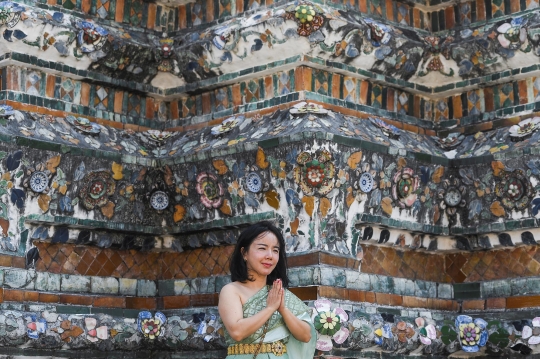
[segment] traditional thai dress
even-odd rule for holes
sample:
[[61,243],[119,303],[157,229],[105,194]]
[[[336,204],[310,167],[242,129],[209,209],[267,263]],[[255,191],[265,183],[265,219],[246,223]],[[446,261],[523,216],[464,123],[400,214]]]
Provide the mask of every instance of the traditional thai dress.
[[[311,320],[310,312],[310,308],[291,292],[285,288],[285,305],[297,318],[308,323],[311,331],[311,340],[307,343],[301,342],[295,339],[286,326],[282,316],[278,311],[274,312],[269,321],[261,352],[257,355],[256,359],[313,359],[317,337],[314,326]],[[240,342],[235,342],[230,336],[226,329],[225,332],[225,339],[228,346],[228,355],[225,359],[252,359],[255,354],[232,354],[244,349],[250,349],[244,344],[252,344],[252,347],[258,348],[263,333],[264,325],[254,333]],[[267,297],[269,290],[268,286],[265,286],[243,304],[243,317],[246,318],[253,316],[262,310],[267,306]]]

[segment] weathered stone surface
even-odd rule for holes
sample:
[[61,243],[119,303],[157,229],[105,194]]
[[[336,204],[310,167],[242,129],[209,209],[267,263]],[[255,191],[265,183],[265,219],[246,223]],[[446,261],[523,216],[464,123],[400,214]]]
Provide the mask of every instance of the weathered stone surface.
[[109,277],[91,277],[91,292],[95,294],[119,294],[119,283],[118,279]]
[[85,293],[90,292],[91,288],[91,284],[90,277],[79,276],[75,275],[61,275],[61,290],[68,292],[76,292]]
[[36,280],[35,289],[41,291],[60,291],[61,285],[61,275],[57,274],[45,272],[37,272]]
[[16,269],[4,270],[4,285],[9,288],[20,288],[33,289],[35,284],[34,281],[36,276],[36,272],[34,271],[18,270]]
[[119,280],[119,293],[122,295],[136,295],[137,291],[137,279],[121,278]]
[[156,284],[154,281],[146,280],[138,280],[137,283],[137,296],[146,297],[148,297],[155,296],[157,292]]

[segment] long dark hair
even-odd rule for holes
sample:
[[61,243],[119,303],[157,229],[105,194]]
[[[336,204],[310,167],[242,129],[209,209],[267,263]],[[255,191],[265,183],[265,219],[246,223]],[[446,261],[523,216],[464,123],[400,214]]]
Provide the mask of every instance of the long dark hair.
[[253,280],[248,274],[247,266],[242,253],[242,248],[247,252],[253,241],[264,233],[269,232],[273,233],[277,238],[279,245],[279,257],[278,262],[275,268],[267,277],[267,284],[271,285],[277,279],[281,279],[284,287],[288,287],[289,282],[287,274],[287,266],[285,246],[285,242],[280,230],[271,223],[267,221],[263,221],[252,225],[242,231],[239,237],[230,262],[230,266],[231,280],[234,281],[244,282]]

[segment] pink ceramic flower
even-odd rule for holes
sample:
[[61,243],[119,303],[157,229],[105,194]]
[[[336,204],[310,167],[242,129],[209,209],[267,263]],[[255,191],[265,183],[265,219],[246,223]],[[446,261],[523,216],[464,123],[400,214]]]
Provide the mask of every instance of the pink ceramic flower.
[[331,351],[333,347],[332,339],[336,344],[342,344],[348,337],[350,333],[345,324],[348,320],[348,314],[341,308],[337,307],[331,310],[332,303],[328,300],[322,299],[314,302],[315,310],[312,317],[317,333],[317,338],[316,349],[324,351]]
[[396,172],[394,176],[394,183],[392,188],[392,192],[394,199],[398,201],[399,206],[403,208],[407,207],[411,207],[418,197],[416,192],[419,186],[419,181],[418,177],[414,176],[414,171],[410,168],[405,168],[400,171]]
[[203,205],[208,208],[217,208],[222,205],[223,200],[224,190],[222,186],[218,181],[216,176],[212,173],[202,172],[197,177],[197,183],[196,190],[201,196],[200,198]]

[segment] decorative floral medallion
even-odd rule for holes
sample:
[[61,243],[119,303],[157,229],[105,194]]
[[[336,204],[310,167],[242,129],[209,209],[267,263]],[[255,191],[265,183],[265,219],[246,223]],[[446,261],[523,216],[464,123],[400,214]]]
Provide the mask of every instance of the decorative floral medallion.
[[413,328],[412,324],[404,322],[405,321],[400,321],[392,328],[393,334],[399,339],[397,340],[403,343],[407,343],[416,333],[414,329]]
[[400,171],[396,172],[393,179],[394,183],[392,189],[393,198],[398,201],[399,206],[403,208],[407,207],[411,207],[417,198],[417,192],[419,185],[419,181],[418,177],[414,175],[414,171],[410,168],[405,168]]
[[172,72],[174,68],[174,63],[172,59],[174,52],[173,43],[174,45],[174,39],[170,38],[169,38],[159,40],[160,45],[159,52],[159,57],[161,61],[158,66],[158,71],[168,72]]
[[456,147],[460,144],[461,144],[465,136],[459,133],[450,133],[444,138],[434,137],[437,142],[442,149],[445,150],[450,150]]
[[307,113],[317,113],[324,114],[328,113],[328,110],[324,109],[323,107],[316,104],[310,103],[302,102],[290,108],[290,113],[295,115]]
[[368,172],[364,172],[361,176],[359,180],[359,186],[362,191],[366,193],[369,193],[373,188],[374,184],[374,180],[372,175]]
[[5,105],[0,105],[0,117],[4,117],[9,116],[14,114],[15,112],[11,106]]
[[23,187],[28,188],[31,190],[30,194],[35,193],[33,194],[48,193],[49,191],[49,183],[52,176],[51,171],[47,170],[44,164],[40,163],[35,168],[31,167],[27,167],[26,171],[26,175],[27,175],[23,181]]
[[329,151],[323,150],[316,157],[307,152],[303,152],[298,155],[297,160],[298,166],[294,168],[294,177],[297,184],[299,184],[305,194],[309,195],[316,193],[323,196],[329,193],[333,189],[334,185],[335,166],[331,161],[332,156]]
[[79,193],[79,198],[86,209],[91,210],[95,208],[104,206],[108,201],[108,197],[114,194],[115,190],[115,182],[109,172],[105,171],[98,171],[94,172],[91,172],[84,177],[81,181],[82,184]]
[[149,312],[147,311],[143,311],[139,313],[137,320],[137,326],[139,330],[145,338],[152,340],[164,335],[163,325],[166,325],[167,320],[166,316],[160,312],[156,312],[154,316]]
[[511,23],[505,23],[501,25],[496,29],[499,34],[497,38],[499,42],[502,47],[507,49],[516,50],[520,49],[527,40],[527,31],[525,27],[525,18],[521,17],[517,17],[512,19]]
[[433,324],[427,324],[424,318],[420,317],[415,320],[415,322],[419,328],[419,338],[421,343],[425,345],[431,345],[433,340],[437,339],[437,330]]
[[247,175],[246,181],[246,185],[247,189],[251,192],[256,193],[260,192],[262,188],[262,181],[260,177],[257,173],[253,172],[252,172]]
[[322,27],[324,23],[324,18],[320,15],[324,12],[319,6],[313,5],[309,3],[302,3],[296,6],[293,5],[287,8],[285,18],[295,20],[298,24],[297,33],[301,36],[308,36]]
[[370,118],[371,122],[376,126],[381,129],[384,134],[388,137],[393,138],[397,138],[400,136],[401,132],[398,128],[379,119],[375,118]]
[[170,138],[173,134],[172,132],[166,131],[153,130],[149,130],[145,132],[147,133],[140,133],[144,136],[152,143],[158,146],[161,146],[165,144],[166,140]]
[[80,117],[76,118],[72,115],[67,115],[66,120],[71,124],[78,130],[86,134],[88,134],[95,135],[100,133],[101,129],[101,128],[98,124],[94,123],[89,120],[85,118]]
[[470,317],[465,315],[461,315],[456,318],[455,323],[456,328],[458,331],[459,342],[462,348],[466,352],[478,352],[481,347],[485,345],[488,339],[488,333],[486,329],[487,322],[482,319],[478,318],[474,320]]
[[462,185],[459,179],[455,177],[451,177],[450,179],[443,181],[443,188],[439,190],[438,194],[438,198],[441,200],[440,204],[440,208],[444,209],[449,216],[454,216],[456,213],[458,207],[463,207],[466,205],[466,201],[464,198],[466,191],[466,187]]
[[511,126],[509,130],[509,133],[513,140],[520,140],[524,139],[529,136],[540,128],[540,117],[534,117],[534,118],[521,121],[519,124]]
[[80,30],[77,35],[78,43],[82,52],[86,53],[90,53],[95,51],[101,49],[107,40],[108,31],[103,28],[92,23],[85,21],[80,22],[76,25]]
[[530,199],[534,194],[533,186],[529,182],[524,171],[520,169],[517,169],[511,172],[507,171],[500,172],[500,181],[496,184],[495,191],[496,195],[500,198],[504,208],[522,210],[528,206]]
[[21,17],[21,12],[25,11],[25,8],[18,4],[13,2],[2,2],[0,9],[0,26],[6,25],[9,28],[13,28],[20,21]]
[[161,191],[156,191],[151,195],[150,200],[151,207],[157,210],[163,210],[167,208],[169,204],[169,197],[165,192]]
[[211,133],[214,135],[221,135],[225,133],[229,132],[235,128],[239,123],[239,119],[235,117],[230,117],[222,122],[220,125],[216,126],[211,129]]
[[212,173],[202,172],[197,177],[197,181],[196,190],[200,195],[201,203],[206,207],[210,209],[220,207],[223,201],[224,190],[222,186],[218,181],[216,176]]
[[37,193],[41,193],[45,191],[48,187],[49,177],[46,172],[40,171],[35,171],[31,176],[29,181],[29,185],[32,191],[36,192]]
[[342,344],[349,336],[349,331],[344,323],[348,321],[348,315],[344,310],[338,307],[331,309],[332,303],[328,300],[323,299],[314,302],[314,306],[316,310],[313,314],[313,322],[318,335],[316,346],[317,350],[327,351],[332,350],[333,346],[332,340],[338,344]]

